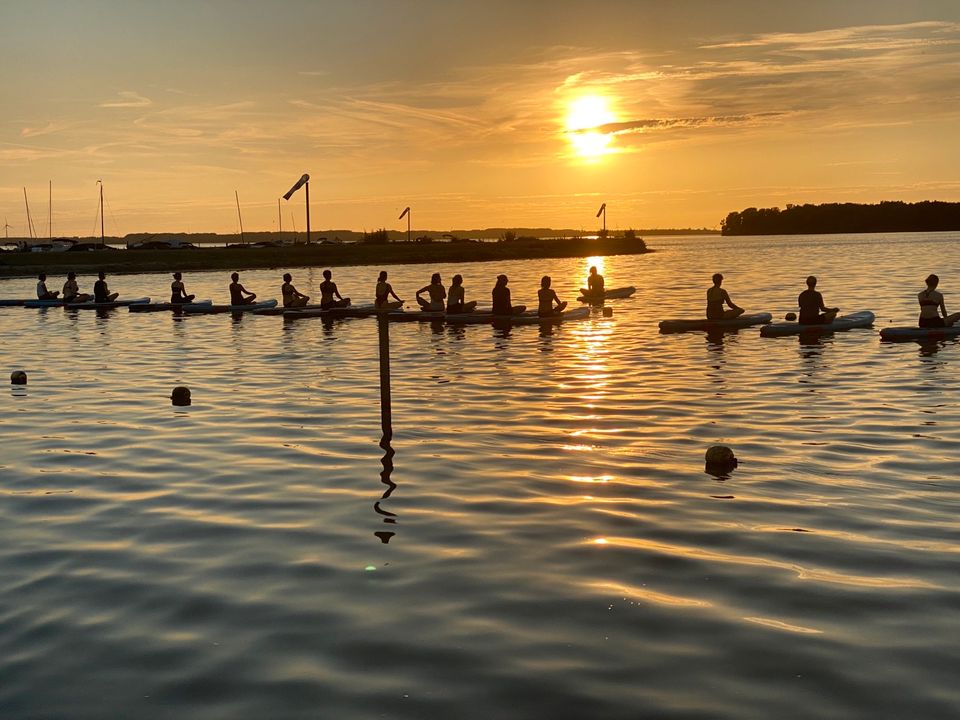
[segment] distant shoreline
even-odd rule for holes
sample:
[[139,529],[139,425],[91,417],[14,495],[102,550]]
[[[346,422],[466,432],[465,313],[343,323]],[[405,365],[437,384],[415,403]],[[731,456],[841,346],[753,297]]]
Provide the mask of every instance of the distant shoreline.
[[240,270],[279,268],[478,262],[652,253],[641,238],[575,238],[546,240],[531,238],[506,242],[397,243],[372,244],[360,243],[295,245],[263,248],[222,247],[150,250],[103,250],[83,252],[0,253],[0,277],[28,277],[41,272],[57,275],[72,271],[89,274],[100,270],[111,273],[143,273],[179,271]]

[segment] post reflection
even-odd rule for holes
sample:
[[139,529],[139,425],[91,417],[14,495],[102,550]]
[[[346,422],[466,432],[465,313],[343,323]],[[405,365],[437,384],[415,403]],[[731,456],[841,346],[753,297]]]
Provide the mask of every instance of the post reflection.
[[[394,468],[393,459],[395,452],[391,445],[392,437],[392,410],[390,380],[389,335],[389,322],[385,316],[380,316],[378,320],[380,389],[381,423],[382,436],[379,445],[385,451],[381,461],[380,481],[386,488],[380,498],[373,505],[374,511],[382,518],[383,524],[396,525],[396,514],[384,509],[380,503],[390,497],[397,486],[390,477]],[[374,531],[375,536],[384,544],[389,543],[395,532],[387,530]]]

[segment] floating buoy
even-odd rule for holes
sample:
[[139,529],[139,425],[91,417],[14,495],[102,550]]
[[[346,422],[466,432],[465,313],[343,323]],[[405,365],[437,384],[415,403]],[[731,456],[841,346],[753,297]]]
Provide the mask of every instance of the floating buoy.
[[797,317],[796,313],[790,312],[788,312],[785,316],[785,320],[789,322],[791,322],[796,321]]
[[724,476],[738,466],[738,461],[733,452],[729,447],[720,445],[712,446],[706,451],[705,458],[705,469],[707,473],[717,476]]
[[609,307],[604,307],[602,310],[602,316],[608,318],[613,316],[613,308]]
[[187,406],[191,405],[191,393],[190,389],[184,386],[178,386],[173,389],[171,397],[172,404],[175,406]]
[[21,370],[17,370],[12,372],[10,378],[11,384],[18,385],[27,385],[27,376],[25,372]]

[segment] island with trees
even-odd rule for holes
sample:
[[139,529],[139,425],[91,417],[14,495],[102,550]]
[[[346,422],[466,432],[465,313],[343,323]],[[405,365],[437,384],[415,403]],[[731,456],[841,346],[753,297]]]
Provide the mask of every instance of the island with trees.
[[788,205],[782,211],[779,207],[765,208],[748,208],[742,211],[729,213],[721,224],[722,235],[774,235],[896,232],[930,232],[960,230],[960,203],[954,202],[928,201],[913,203],[898,201],[887,201],[874,204],[841,203]]

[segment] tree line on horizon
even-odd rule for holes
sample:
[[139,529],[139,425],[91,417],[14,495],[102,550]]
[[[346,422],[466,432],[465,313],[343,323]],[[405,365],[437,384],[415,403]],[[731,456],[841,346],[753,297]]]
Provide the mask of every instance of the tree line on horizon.
[[759,208],[751,207],[739,212],[730,212],[721,223],[721,234],[726,236],[895,232],[930,232],[960,230],[960,203],[936,201],[909,203],[901,201],[886,201],[876,204],[838,203],[793,205],[789,203],[783,211],[779,207]]

